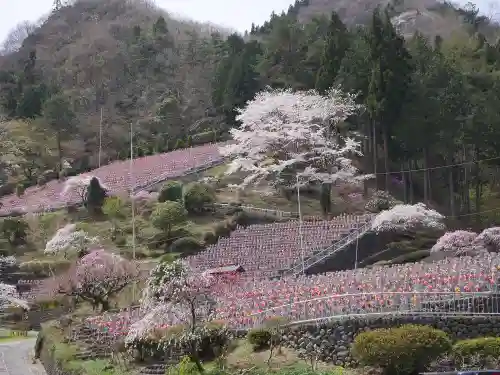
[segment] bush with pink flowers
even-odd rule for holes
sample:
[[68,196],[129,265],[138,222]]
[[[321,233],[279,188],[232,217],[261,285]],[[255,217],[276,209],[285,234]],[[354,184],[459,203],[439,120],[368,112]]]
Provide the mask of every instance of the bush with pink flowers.
[[431,249],[431,252],[437,252],[441,251],[443,252],[452,253],[456,255],[471,255],[475,253],[479,250],[475,243],[475,240],[478,235],[474,232],[467,231],[461,230],[450,232],[446,232],[436,243]]

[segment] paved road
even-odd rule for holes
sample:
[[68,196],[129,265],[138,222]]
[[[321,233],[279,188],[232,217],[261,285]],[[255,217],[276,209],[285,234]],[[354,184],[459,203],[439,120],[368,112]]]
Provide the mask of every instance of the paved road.
[[22,339],[18,341],[9,341],[4,343],[0,343],[0,375],[47,375],[42,365],[38,361],[36,364],[32,364],[33,351],[36,340],[35,338],[30,338],[26,339]]

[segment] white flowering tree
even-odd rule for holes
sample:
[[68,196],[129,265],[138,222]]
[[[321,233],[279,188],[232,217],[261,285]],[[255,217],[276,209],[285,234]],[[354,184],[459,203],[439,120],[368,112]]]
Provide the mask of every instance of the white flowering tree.
[[16,287],[8,284],[0,283],[0,311],[8,307],[12,306],[16,306],[21,307],[26,310],[28,310],[29,306],[27,302],[18,298],[18,293]]
[[331,89],[327,95],[323,96],[314,91],[296,92],[289,90],[270,90],[259,93],[253,100],[249,101],[246,107],[240,110],[237,119],[242,126],[230,130],[234,143],[221,147],[220,151],[224,156],[233,158],[225,174],[230,174],[240,171],[249,173],[242,183],[241,188],[267,179],[279,185],[295,185],[298,175],[300,186],[311,182],[334,183],[338,181],[356,182],[373,177],[369,175],[360,175],[350,159],[356,155],[361,156],[361,143],[355,139],[356,134],[340,135],[338,125],[357,112],[363,107],[356,104],[354,95],[345,94],[339,89]]
[[411,205],[399,204],[388,210],[383,211],[376,216],[372,223],[372,230],[376,232],[383,232],[392,231],[401,232],[419,230],[435,230],[437,231],[446,230],[446,226],[444,222],[445,217],[436,211],[427,207],[424,203],[417,203],[419,204]]
[[451,253],[454,255],[474,255],[478,250],[482,250],[482,246],[477,246],[474,242],[478,235],[478,234],[474,232],[461,230],[456,230],[458,231],[447,232],[441,237],[438,240],[435,245],[431,248],[431,252],[442,252]]
[[[187,265],[180,261],[176,261],[171,263],[163,262],[157,265],[152,271],[147,283],[142,302],[142,308],[145,314],[143,318],[132,325],[125,341],[128,345],[144,339],[154,330],[163,327],[176,325],[184,327],[175,336],[167,335],[163,343],[164,348],[177,346],[187,352],[201,372],[203,368],[199,356],[203,340],[211,329],[207,324],[214,316],[216,304],[214,296],[217,285],[217,280],[209,275],[194,273]],[[224,326],[217,333],[226,332]]]
[[53,294],[61,294],[73,297],[89,302],[95,309],[100,306],[102,311],[109,311],[110,303],[110,298],[114,296],[127,286],[136,281],[139,275],[139,267],[135,262],[130,261],[110,252],[101,249],[92,252],[77,261],[65,272],[53,278],[50,283],[51,287],[49,288]]
[[68,197],[72,194],[76,194],[81,199],[81,203],[85,202],[87,198],[87,195],[91,181],[95,178],[99,183],[99,185],[105,190],[109,189],[102,182],[98,177],[90,175],[79,175],[68,178],[65,183],[64,188],[61,194],[64,197]]
[[84,230],[76,230],[76,224],[68,224],[57,231],[51,239],[47,243],[44,252],[45,254],[50,255],[64,254],[65,259],[70,253],[84,254],[90,246],[96,245],[100,242],[98,238],[89,236]]

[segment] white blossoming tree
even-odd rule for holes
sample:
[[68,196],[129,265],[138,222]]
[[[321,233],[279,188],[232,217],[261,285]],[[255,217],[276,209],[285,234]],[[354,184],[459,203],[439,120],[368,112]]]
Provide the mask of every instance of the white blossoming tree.
[[419,204],[411,205],[399,204],[388,210],[379,213],[372,222],[372,231],[379,232],[394,231],[399,232],[419,230],[434,230],[439,231],[447,229],[444,221],[445,217],[436,211],[427,207],[424,203],[417,203]]
[[341,135],[337,126],[362,108],[355,103],[355,97],[344,93],[339,89],[331,89],[327,95],[323,96],[314,91],[296,92],[289,90],[272,90],[261,92],[244,108],[239,110],[238,119],[242,125],[230,131],[235,143],[221,147],[221,153],[232,160],[225,174],[230,174],[240,171],[249,173],[240,186],[244,187],[265,180],[269,180],[276,185],[295,185],[299,175],[299,185],[317,182],[333,184],[339,181],[358,182],[373,176],[359,174],[351,159],[355,155],[361,156],[361,143],[354,138],[356,134]]
[[76,194],[81,200],[81,203],[84,203],[87,199],[87,195],[91,181],[95,178],[99,183],[99,184],[104,190],[108,190],[107,186],[103,184],[101,180],[97,177],[90,175],[77,175],[79,176],[70,177],[65,183],[64,188],[61,194],[64,197],[68,197],[72,194]]
[[26,310],[28,310],[29,306],[27,302],[18,298],[17,299],[18,293],[15,286],[7,284],[0,283],[0,313],[4,309],[10,306],[17,306],[21,307]]
[[446,232],[443,236],[439,238],[435,245],[431,248],[431,252],[445,252],[460,256],[461,255],[475,255],[478,251],[483,250],[483,247],[478,245],[474,242],[478,235],[477,233],[468,231],[460,230],[450,232]]
[[92,237],[82,230],[76,230],[76,224],[68,224],[57,231],[53,237],[47,242],[44,252],[45,254],[50,255],[62,254],[66,257],[71,253],[77,253],[81,255],[85,253],[90,246],[99,244],[99,239],[96,237]]
[[209,332],[212,336],[216,332],[219,337],[224,336],[227,332],[224,326],[216,328],[206,325],[214,316],[216,304],[214,295],[217,285],[217,280],[207,274],[196,274],[185,264],[180,261],[176,261],[171,263],[163,262],[157,265],[152,271],[145,290],[142,302],[142,308],[145,314],[143,318],[132,325],[125,341],[129,345],[146,338],[148,334],[161,327],[183,326],[182,330],[173,335],[166,335],[163,344],[165,349],[176,346],[187,352],[200,371],[204,371],[199,357],[203,340]]

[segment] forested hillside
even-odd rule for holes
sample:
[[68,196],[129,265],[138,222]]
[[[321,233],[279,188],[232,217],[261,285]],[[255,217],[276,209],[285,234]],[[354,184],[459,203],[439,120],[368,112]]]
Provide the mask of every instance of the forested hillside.
[[[377,184],[407,201],[422,199],[436,204],[449,215],[471,218],[473,222],[494,220],[499,177],[500,113],[500,44],[494,36],[499,27],[480,15],[474,6],[457,9],[448,4],[441,5],[456,16],[457,30],[442,36],[434,33],[397,34],[408,8],[397,10],[398,4],[363,12],[367,25],[354,27],[352,20],[337,16],[305,17],[320,1],[298,2],[286,13],[272,16],[263,26],[254,26],[246,36],[203,29],[198,25],[177,21],[144,4],[109,0],[97,2],[81,0],[52,14],[45,23],[26,39],[20,51],[3,58],[1,77],[1,103],[6,121],[2,123],[4,180],[27,185],[36,183],[38,176],[49,170],[59,171],[69,161],[75,172],[98,166],[100,117],[102,112],[102,161],[129,156],[129,124],[135,127],[136,155],[155,153],[190,144],[218,140],[230,126],[237,126],[236,110],[266,86],[323,91],[340,83],[344,90],[358,93],[358,102],[366,106],[365,115],[344,125],[365,134],[364,157],[358,161],[364,171],[378,173]],[[485,216],[473,213],[487,210]]]

